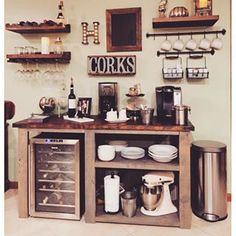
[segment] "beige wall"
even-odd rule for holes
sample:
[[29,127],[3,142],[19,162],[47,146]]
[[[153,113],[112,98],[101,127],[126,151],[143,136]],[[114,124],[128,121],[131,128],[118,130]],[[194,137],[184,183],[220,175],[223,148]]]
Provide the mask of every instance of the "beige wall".
[[[146,94],[145,99],[146,103],[155,107],[155,99],[154,88],[161,85],[168,84],[163,81],[161,73],[162,65],[162,58],[155,55],[160,46],[160,42],[165,38],[147,39],[145,36],[147,32],[152,32],[152,18],[157,16],[157,8],[159,1],[153,0],[144,1],[136,0],[131,1],[123,0],[89,0],[85,1],[81,0],[64,0],[65,8],[65,14],[72,28],[71,34],[61,34],[62,39],[67,50],[72,51],[72,59],[70,64],[65,66],[67,91],[69,88],[69,78],[73,77],[75,81],[76,96],[89,96],[93,98],[92,114],[96,114],[98,110],[97,106],[98,102],[97,90],[98,82],[105,81],[113,81],[119,83],[119,107],[126,107],[126,100],[125,94],[128,88],[138,82],[140,82],[142,87],[142,91]],[[198,82],[188,82],[185,77],[182,81],[170,84],[182,87],[183,99],[184,104],[191,106],[191,112],[190,119],[196,128],[193,134],[195,140],[204,139],[216,140],[226,143],[228,147],[228,192],[231,192],[230,185],[231,156],[230,147],[230,70],[230,1],[214,0],[213,13],[220,15],[220,19],[212,29],[219,29],[226,28],[227,34],[223,37],[224,45],[222,50],[216,52],[214,56],[207,55],[207,65],[210,72],[210,76],[209,80]],[[125,8],[127,7],[142,7],[142,44],[143,50],[139,52],[123,52],[111,53],[115,55],[130,54],[135,54],[137,58],[137,72],[135,76],[131,77],[89,77],[87,74],[87,55],[109,55],[106,51],[106,39],[105,10],[113,8]],[[16,114],[14,118],[10,123],[20,120],[29,116],[31,112],[40,112],[38,105],[38,101],[42,96],[49,95],[57,97],[62,83],[56,81],[46,82],[43,78],[39,81],[25,79],[21,80],[17,79],[15,75],[16,70],[22,67],[20,64],[13,64],[5,62],[5,99],[12,100],[16,105]],[[24,0],[7,0],[5,3],[5,23],[14,23],[23,20],[42,22],[43,19],[50,19],[54,20],[57,14],[57,6],[58,0],[36,0],[32,1]],[[33,45],[40,48],[40,35],[22,35],[6,31],[5,34],[5,53],[13,53],[15,46],[20,46]],[[94,45],[91,38],[89,45],[81,45],[81,21],[86,21],[91,25],[93,21],[100,21],[100,45]],[[10,180],[16,180],[17,139],[17,130],[10,128],[10,145],[9,156]],[[182,0],[178,1],[173,1],[169,1],[168,11],[177,4],[186,6],[192,14],[193,11],[193,1]],[[186,67],[186,56],[183,56],[183,66]],[[187,42],[188,35],[181,38]],[[56,35],[50,34],[50,38],[55,39]],[[41,65],[40,70],[44,71],[46,67]],[[209,35],[208,38],[212,39],[215,35]],[[203,36],[196,36],[195,39],[199,39]],[[171,40],[175,41],[175,36]]]

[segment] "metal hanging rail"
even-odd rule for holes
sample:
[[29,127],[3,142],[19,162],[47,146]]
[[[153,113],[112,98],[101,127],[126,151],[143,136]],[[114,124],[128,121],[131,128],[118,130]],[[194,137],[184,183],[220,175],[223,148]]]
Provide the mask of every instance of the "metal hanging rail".
[[168,56],[169,55],[173,55],[177,56],[181,54],[185,54],[194,55],[192,54],[197,55],[195,54],[199,55],[208,54],[214,55],[215,51],[213,48],[212,50],[206,51],[184,51],[176,52],[178,51],[167,52],[157,51],[157,55],[158,57],[162,55]]
[[215,34],[220,34],[224,35],[226,34],[226,30],[224,29],[216,31],[197,31],[181,32],[165,33],[146,33],[146,38],[153,37],[157,37],[166,36],[164,37],[173,36],[190,35],[198,35]]

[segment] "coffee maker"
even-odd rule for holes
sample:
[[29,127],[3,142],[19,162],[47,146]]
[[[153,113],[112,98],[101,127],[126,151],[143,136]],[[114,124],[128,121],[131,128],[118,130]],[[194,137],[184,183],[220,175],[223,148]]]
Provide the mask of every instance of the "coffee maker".
[[182,94],[181,89],[180,87],[168,86],[159,86],[161,87],[156,87],[156,96],[157,110],[157,114],[158,118],[168,120],[169,118],[169,120],[173,118],[173,107],[176,105],[181,105],[182,103]]
[[115,110],[117,110],[117,89],[118,87],[117,82],[108,82],[104,83],[102,82],[100,83],[99,84],[99,113],[101,118],[105,119],[106,117],[106,113],[112,109]]

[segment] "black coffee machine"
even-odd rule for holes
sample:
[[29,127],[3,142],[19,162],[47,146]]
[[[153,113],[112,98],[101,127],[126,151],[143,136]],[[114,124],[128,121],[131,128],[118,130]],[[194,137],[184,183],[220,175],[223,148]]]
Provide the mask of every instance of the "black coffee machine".
[[156,87],[156,93],[157,113],[157,117],[161,119],[169,120],[173,118],[173,106],[182,104],[182,94],[181,89],[180,87],[168,86],[159,86],[161,87]]
[[117,82],[108,82],[104,83],[102,82],[100,83],[99,84],[99,114],[101,118],[105,119],[107,111],[111,111],[111,109],[116,110],[117,110],[117,89],[118,87]]

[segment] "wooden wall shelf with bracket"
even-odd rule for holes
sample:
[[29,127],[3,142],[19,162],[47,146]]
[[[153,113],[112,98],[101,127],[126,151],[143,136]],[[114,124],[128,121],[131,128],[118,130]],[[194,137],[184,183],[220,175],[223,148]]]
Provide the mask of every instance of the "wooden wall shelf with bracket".
[[70,62],[71,56],[71,52],[63,52],[63,54],[56,54],[52,53],[48,54],[35,53],[33,54],[7,54],[6,56],[8,60],[7,62],[18,63],[59,63],[66,64]]
[[59,24],[53,25],[47,25],[41,24],[34,26],[27,25],[11,24],[6,24],[5,29],[16,33],[24,34],[28,34],[47,33],[70,33],[71,29],[71,28],[70,24],[62,25],[57,25]]
[[153,28],[165,28],[188,27],[208,27],[212,26],[218,21],[219,17],[219,15],[213,15],[211,16],[199,16],[179,17],[169,17],[157,18],[153,18],[152,22]]

